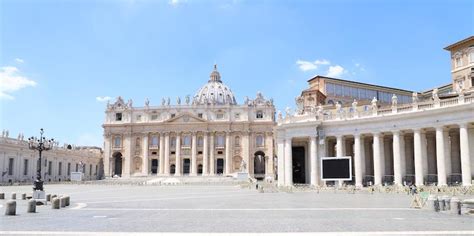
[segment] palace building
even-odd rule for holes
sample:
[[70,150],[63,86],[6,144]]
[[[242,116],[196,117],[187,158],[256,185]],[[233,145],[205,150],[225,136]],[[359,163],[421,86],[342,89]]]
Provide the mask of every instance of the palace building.
[[105,176],[111,177],[152,176],[214,176],[218,175],[227,176],[233,176],[240,172],[247,173],[252,177],[259,179],[268,178],[274,178],[275,170],[273,148],[273,128],[275,124],[275,110],[272,99],[266,99],[259,91],[254,99],[246,99],[242,105],[238,103],[231,89],[224,84],[215,65],[209,79],[197,92],[193,97],[187,96],[182,100],[178,97],[175,104],[171,104],[171,98],[162,99],[161,104],[153,107],[147,99],[142,107],[133,106],[132,100],[125,101],[119,96],[113,104],[107,105],[104,127],[104,168]]
[[294,184],[308,184],[319,186],[330,183],[321,180],[321,157],[339,157],[350,156],[352,165],[352,180],[345,183],[359,186],[393,184],[399,185],[412,183],[418,185],[436,184],[440,186],[461,184],[470,187],[474,174],[474,36],[444,48],[451,52],[452,76],[452,84],[443,86],[425,91],[421,93],[318,76],[309,81],[309,88],[303,91],[296,100],[297,108],[295,112],[287,109],[285,117],[280,113],[275,127],[278,162],[278,186],[290,186]]

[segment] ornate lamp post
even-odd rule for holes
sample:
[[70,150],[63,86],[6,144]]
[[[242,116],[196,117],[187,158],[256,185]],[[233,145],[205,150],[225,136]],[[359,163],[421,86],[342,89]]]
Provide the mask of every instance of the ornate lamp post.
[[54,144],[54,139],[52,139],[46,140],[46,138],[42,136],[44,132],[42,128],[40,130],[40,138],[32,137],[28,139],[28,143],[29,149],[33,150],[37,150],[39,153],[39,158],[37,164],[37,174],[33,189],[35,191],[43,191],[43,181],[41,177],[41,173],[42,153],[43,151],[47,151],[53,148]]

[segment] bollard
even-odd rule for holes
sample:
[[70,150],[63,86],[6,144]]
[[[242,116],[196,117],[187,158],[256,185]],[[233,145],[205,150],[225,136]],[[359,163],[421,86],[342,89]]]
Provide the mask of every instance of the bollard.
[[69,206],[70,204],[70,196],[66,196],[66,206]]
[[28,202],[27,214],[28,213],[35,213],[36,211],[36,200],[34,199],[30,199]]
[[5,215],[16,215],[16,201],[10,200],[6,202],[5,209]]
[[12,193],[11,195],[11,199],[14,200],[16,199],[16,193]]
[[62,197],[59,197],[60,201],[60,207],[63,208],[66,206],[66,200],[64,196],[60,196]]
[[444,202],[445,200],[445,209],[443,210],[448,211],[450,210],[450,197],[445,195],[444,197],[443,195]]
[[22,193],[24,194],[21,194],[21,198],[22,200],[26,200],[26,193]]
[[438,197],[439,207],[439,211],[444,211],[445,209],[445,199],[441,198],[443,197]]
[[258,191],[260,193],[264,193],[264,191],[263,186],[259,186]]
[[0,193],[0,198],[1,200],[5,199],[5,193]]
[[435,198],[434,201],[434,208],[435,212],[439,212],[440,210],[440,202],[438,198]]
[[425,209],[429,210],[436,211],[435,204],[435,200],[437,200],[437,199],[434,195],[430,195],[427,200],[425,207]]
[[455,197],[453,197],[452,199],[451,197],[450,204],[450,213],[456,214],[459,215],[461,214],[461,203],[459,199]]
[[46,201],[48,201],[46,202],[51,201],[51,194],[47,194],[46,197]]
[[58,198],[52,198],[51,203],[52,201],[52,209],[60,209],[60,199]]

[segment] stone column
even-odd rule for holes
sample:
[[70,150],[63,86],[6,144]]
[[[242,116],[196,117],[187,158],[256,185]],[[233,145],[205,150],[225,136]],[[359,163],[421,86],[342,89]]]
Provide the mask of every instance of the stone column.
[[401,159],[402,159],[401,154],[402,151],[400,143],[401,141],[400,132],[398,131],[393,131],[393,158],[394,178],[394,182],[395,184],[400,186],[404,183],[402,183]]
[[318,152],[317,137],[313,136],[311,137],[310,138],[310,151],[309,149],[310,155],[310,159],[311,171],[310,176],[311,176],[310,180],[311,185],[316,186],[320,185],[319,184],[318,177],[318,168],[317,170],[318,164]]
[[[104,135],[104,162],[103,160],[104,166],[104,173],[105,177],[107,177],[112,176],[111,155],[111,147],[110,142],[111,136],[109,135]],[[0,170],[4,171],[3,170],[3,168],[1,168],[2,161],[0,161]],[[33,158],[31,162],[37,162],[37,160]],[[32,173],[36,173],[36,169],[34,168],[33,167],[34,172],[29,172]],[[72,165],[71,167],[71,172],[73,172]],[[36,176],[36,174],[32,174],[35,176]]]
[[277,148],[278,155],[277,153],[278,163],[278,186],[284,186],[285,184],[285,164],[284,166],[285,160],[285,140],[280,138],[278,139],[277,140],[277,144],[278,150]]
[[383,137],[381,137],[380,133],[374,133],[373,136],[373,155],[374,175],[374,185],[381,185],[382,183],[382,167],[381,162],[383,161],[381,149],[381,146]]
[[[336,139],[336,157],[341,157],[345,156],[345,144],[344,140],[342,136],[337,136]],[[338,186],[342,188],[343,182],[342,180],[338,180]]]
[[414,154],[415,174],[415,183],[418,187],[424,185],[423,164],[423,160],[422,143],[421,130],[419,129],[415,129],[414,132]]
[[243,160],[245,161],[246,165],[246,172],[249,173],[250,171],[250,134],[251,133],[246,131],[242,137],[242,150]]
[[358,187],[362,187],[363,185],[362,156],[362,148],[361,135],[359,134],[355,134],[354,137],[354,162],[355,168],[354,166],[355,174],[355,186]]
[[427,150],[428,144],[426,132],[421,132],[421,140],[422,152],[423,170],[423,175],[425,178],[428,174],[428,152]]
[[142,145],[143,152],[142,169],[142,174],[146,176],[148,176],[149,172],[149,167],[148,150],[148,134],[146,133],[143,138]]
[[178,131],[176,134],[176,139],[175,156],[175,176],[181,176],[182,174],[182,168],[181,151],[181,135]]
[[400,147],[400,173],[402,182],[401,182],[403,186],[403,179],[406,174],[406,156],[405,141],[405,137],[403,133],[400,133],[399,145]]
[[203,175],[205,176],[209,175],[209,154],[208,156],[209,152],[208,137],[208,133],[206,130],[203,135]]
[[215,134],[216,133],[212,132],[210,134],[210,139],[209,162],[210,176],[214,176],[216,174],[215,167]]
[[286,138],[285,143],[285,185],[287,186],[291,186],[293,185],[292,160],[292,138]]
[[[165,140],[164,133],[160,133],[159,140],[159,174],[164,174],[165,172],[165,148]],[[169,148],[168,150],[168,155],[169,153]],[[169,160],[168,162],[168,167],[169,165]]]
[[[124,136],[123,145],[122,150],[123,148],[124,152],[125,155],[123,156],[124,160],[124,165],[122,169],[122,176],[125,177],[130,177],[131,173],[132,155],[131,134],[127,134],[125,135]],[[84,172],[86,172],[87,168],[85,168]]]
[[197,141],[196,132],[193,132],[192,135],[191,160],[191,170],[190,175],[192,176],[196,176],[197,174]]
[[470,157],[469,142],[469,135],[467,125],[466,123],[462,123],[464,124],[460,124],[460,144],[461,162],[461,166],[462,178],[463,186],[471,186],[472,184],[471,169]]
[[225,175],[230,175],[232,172],[232,166],[231,147],[231,133],[229,132],[226,133],[225,148]]
[[437,170],[438,186],[443,186],[447,185],[446,167],[445,164],[446,164],[445,157],[445,150],[446,146],[445,141],[446,140],[444,136],[448,134],[443,130],[443,127],[436,127],[436,156]]
[[267,153],[267,159],[268,157],[266,164],[267,168],[266,169],[266,176],[270,176],[270,177],[274,178],[274,164],[273,141],[273,137],[272,133],[267,133],[265,140]]
[[170,137],[169,133],[165,133],[164,150],[164,174],[168,176],[170,175]]

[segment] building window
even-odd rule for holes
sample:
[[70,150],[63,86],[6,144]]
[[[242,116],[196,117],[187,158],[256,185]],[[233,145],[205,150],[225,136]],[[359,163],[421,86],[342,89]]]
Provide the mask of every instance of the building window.
[[121,137],[118,136],[114,138],[114,147],[118,148],[121,147]]
[[158,146],[159,142],[159,138],[156,136],[152,136],[151,142],[151,146],[156,146],[154,147]]
[[474,63],[474,47],[471,47],[471,50],[469,54],[469,59],[470,63]]
[[25,159],[24,162],[24,170],[23,175],[28,175],[28,159]]
[[174,118],[176,115],[177,114],[173,113],[171,114],[171,118]]
[[89,169],[89,175],[92,175],[92,164],[90,164]]
[[141,141],[139,137],[137,138],[136,139],[136,148],[139,149],[141,145],[140,141]]
[[48,166],[48,175],[50,175],[51,177],[52,173],[52,161],[49,161]]
[[461,56],[459,56],[455,58],[455,63],[456,67],[461,67],[462,65],[462,60]]
[[220,147],[224,147],[225,139],[226,138],[222,135],[219,135],[215,138],[217,139],[216,141],[217,145],[215,146]]
[[198,117],[201,118],[203,118],[203,113],[198,113]]
[[8,175],[13,175],[14,163],[14,158],[9,158],[9,162]]
[[69,177],[71,170],[71,163],[68,163],[67,168],[67,174]]
[[224,114],[222,113],[217,113],[216,115],[216,119],[220,120],[223,119],[224,119]]
[[75,171],[76,172],[78,172],[78,164],[76,162]]
[[238,135],[236,138],[235,136],[235,140],[234,143],[235,147],[240,147],[240,138]]
[[183,137],[183,146],[188,147],[192,146],[191,145],[191,136],[187,135]]
[[174,137],[170,139],[170,145],[171,147],[175,147],[176,145],[176,137]]
[[203,142],[204,140],[202,136],[200,136],[199,138],[198,136],[197,143],[198,147],[202,147],[203,146]]
[[136,118],[137,121],[141,121],[142,116],[141,115],[137,115]]
[[234,116],[235,119],[238,120],[240,119],[240,113],[235,113]]
[[256,143],[257,147],[263,147],[264,145],[264,139],[262,135],[258,135],[256,138]]
[[263,111],[257,111],[256,114],[256,118],[258,119],[262,119],[263,117]]
[[97,175],[98,171],[98,165],[95,165],[95,175]]
[[153,121],[158,119],[158,115],[156,114],[152,114],[151,116],[151,120],[153,120]]
[[115,116],[115,120],[118,121],[122,121],[122,113],[116,113]]
[[58,174],[59,176],[62,175],[62,162],[59,162],[58,165]]

